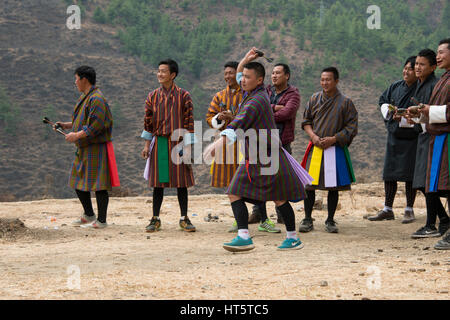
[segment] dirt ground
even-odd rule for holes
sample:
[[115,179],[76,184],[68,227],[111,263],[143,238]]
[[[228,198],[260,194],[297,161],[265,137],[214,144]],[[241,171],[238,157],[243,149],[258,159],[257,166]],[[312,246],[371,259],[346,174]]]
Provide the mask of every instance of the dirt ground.
[[[151,197],[110,198],[108,222],[111,226],[102,230],[90,230],[70,226],[71,222],[81,214],[81,206],[77,199],[5,203],[0,203],[0,218],[20,219],[28,229],[0,235],[0,299],[450,299],[450,252],[434,250],[433,246],[440,238],[413,240],[409,236],[425,223],[424,197],[419,194],[415,208],[417,221],[407,225],[400,224],[405,202],[404,195],[400,190],[394,207],[395,221],[371,222],[362,217],[372,212],[383,203],[382,184],[355,185],[352,193],[341,193],[340,207],[335,216],[339,229],[339,234],[329,234],[324,231],[326,208],[314,211],[315,231],[300,235],[305,247],[297,251],[281,252],[275,249],[285,237],[283,225],[281,234],[268,234],[257,231],[257,224],[249,225],[256,249],[247,253],[233,254],[224,250],[221,245],[235,236],[227,231],[233,220],[230,206],[225,195],[191,196],[189,200],[189,215],[198,232],[188,233],[178,230],[179,209],[176,197],[166,197],[162,207],[162,231],[151,234],[144,232],[151,212]],[[303,203],[295,203],[297,225],[303,217]],[[219,216],[218,221],[204,221],[208,214]],[[274,208],[272,202],[268,206],[269,215],[274,215]],[[326,204],[326,194],[319,192],[317,199],[323,197]]]

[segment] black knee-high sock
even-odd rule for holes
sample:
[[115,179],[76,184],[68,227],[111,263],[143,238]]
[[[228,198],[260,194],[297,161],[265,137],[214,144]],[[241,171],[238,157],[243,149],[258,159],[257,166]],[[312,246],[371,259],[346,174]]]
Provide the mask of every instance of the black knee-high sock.
[[187,188],[177,188],[177,195],[180,208],[181,216],[187,216],[188,210],[188,192]]
[[306,193],[307,197],[304,201],[305,213],[305,219],[311,219],[313,207],[315,202],[315,190],[306,190]]
[[155,187],[153,193],[153,216],[159,216],[160,212],[160,209],[163,201],[164,195],[164,188],[159,188]]
[[244,200],[240,199],[231,203],[232,210],[238,226],[238,229],[248,229],[248,210]]
[[268,219],[266,207],[266,202],[260,202],[257,206],[259,210],[261,217],[261,222],[263,222],[267,220]]
[[336,210],[339,198],[339,192],[336,190],[332,190],[334,191],[329,191],[328,194],[327,200],[328,216],[327,221],[333,221],[333,220]]
[[405,182],[405,190],[407,203],[407,207],[411,207],[411,209],[414,205],[416,196],[416,192],[417,190],[412,188],[412,181],[408,181],[410,182]]
[[426,196],[427,204],[428,200],[433,208],[432,212],[429,216],[427,207],[427,225],[430,226],[434,226],[436,222],[436,217],[439,217],[440,222],[444,222],[444,223],[449,221],[449,218],[441,201],[438,193],[427,193]]
[[384,185],[385,187],[385,206],[392,208],[393,206],[394,201],[397,189],[397,182],[395,181],[385,181]]
[[109,201],[109,195],[107,190],[103,190],[99,191],[95,192],[97,202],[98,214],[98,218],[97,220],[102,223],[106,223],[107,214],[107,210]]
[[83,191],[79,190],[75,190],[78,197],[82,205],[84,210],[84,214],[87,216],[94,216],[94,212],[93,210],[90,192]]
[[286,203],[281,206],[277,207],[282,217],[286,227],[286,231],[289,232],[295,231],[295,214],[291,205],[290,204],[288,200]]
[[431,193],[426,193],[425,196],[427,213],[426,226],[433,227],[435,227],[437,215],[438,209],[439,211],[439,207],[437,204],[438,201],[442,208],[442,204],[440,204],[440,200],[437,194]]

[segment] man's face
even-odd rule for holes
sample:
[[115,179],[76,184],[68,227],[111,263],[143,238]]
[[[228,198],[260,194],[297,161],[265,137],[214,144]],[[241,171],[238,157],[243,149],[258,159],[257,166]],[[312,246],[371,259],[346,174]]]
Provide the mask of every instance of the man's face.
[[254,69],[250,69],[244,68],[243,72],[243,76],[241,82],[242,87],[244,91],[250,92],[257,88],[259,85],[263,84],[263,79],[262,77],[258,77],[255,70]]
[[449,70],[450,68],[450,49],[448,48],[449,44],[443,44],[439,46],[437,52],[437,63],[438,67],[442,69]]
[[411,64],[409,61],[404,67],[403,70],[403,80],[407,82],[408,83],[413,83],[417,81],[416,72],[415,74],[415,69]]
[[422,80],[426,79],[436,68],[436,66],[431,66],[429,60],[425,57],[418,56],[416,59],[415,68],[415,73],[416,77],[421,79]]
[[79,92],[83,92],[89,87],[90,87],[89,81],[85,78],[80,79],[80,78],[76,73],[75,76],[75,83]]
[[284,87],[287,83],[289,79],[289,75],[284,72],[284,70],[283,66],[277,66],[273,69],[271,77],[272,79],[272,84],[275,86]]
[[333,92],[337,87],[339,80],[335,80],[334,77],[334,73],[332,72],[324,72],[321,74],[321,78],[320,83],[322,87],[325,92]]
[[237,84],[236,79],[236,69],[235,69],[231,67],[226,67],[224,70],[224,79],[229,86],[233,86]]
[[176,75],[177,74],[173,73],[171,75],[170,71],[169,66],[164,64],[161,64],[158,68],[157,77],[160,84],[166,84],[172,82]]

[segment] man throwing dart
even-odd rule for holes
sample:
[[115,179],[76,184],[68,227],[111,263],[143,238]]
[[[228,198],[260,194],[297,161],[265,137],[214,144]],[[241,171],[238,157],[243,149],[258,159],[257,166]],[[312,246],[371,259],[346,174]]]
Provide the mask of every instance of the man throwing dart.
[[[56,130],[58,125],[65,130],[72,130],[64,136],[67,142],[74,143],[77,147],[76,156],[72,166],[69,182],[70,187],[74,189],[84,209],[84,214],[77,220],[72,225],[98,229],[106,227],[107,210],[109,198],[108,191],[114,186],[120,186],[114,153],[111,140],[112,135],[113,119],[109,106],[101,91],[96,86],[96,74],[94,68],[87,66],[81,66],[75,70],[75,83],[78,89],[82,94],[75,106],[71,122],[58,122],[52,127]],[[95,191],[98,210],[98,217],[96,220],[91,201],[91,191]]]

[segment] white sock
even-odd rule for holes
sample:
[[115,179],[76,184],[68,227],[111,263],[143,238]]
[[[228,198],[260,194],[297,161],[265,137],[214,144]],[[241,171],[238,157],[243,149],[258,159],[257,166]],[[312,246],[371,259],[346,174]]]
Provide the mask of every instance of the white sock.
[[413,208],[412,207],[408,207],[408,205],[405,209],[405,211],[413,211]]
[[248,229],[239,229],[238,232],[238,236],[245,240],[248,240],[250,237]]
[[287,232],[287,238],[292,239],[296,239],[294,240],[298,239],[297,232],[295,231],[288,232],[287,230],[286,234]]
[[181,216],[180,220],[185,220],[185,216]]
[[384,211],[392,211],[392,207],[384,206],[383,212]]

